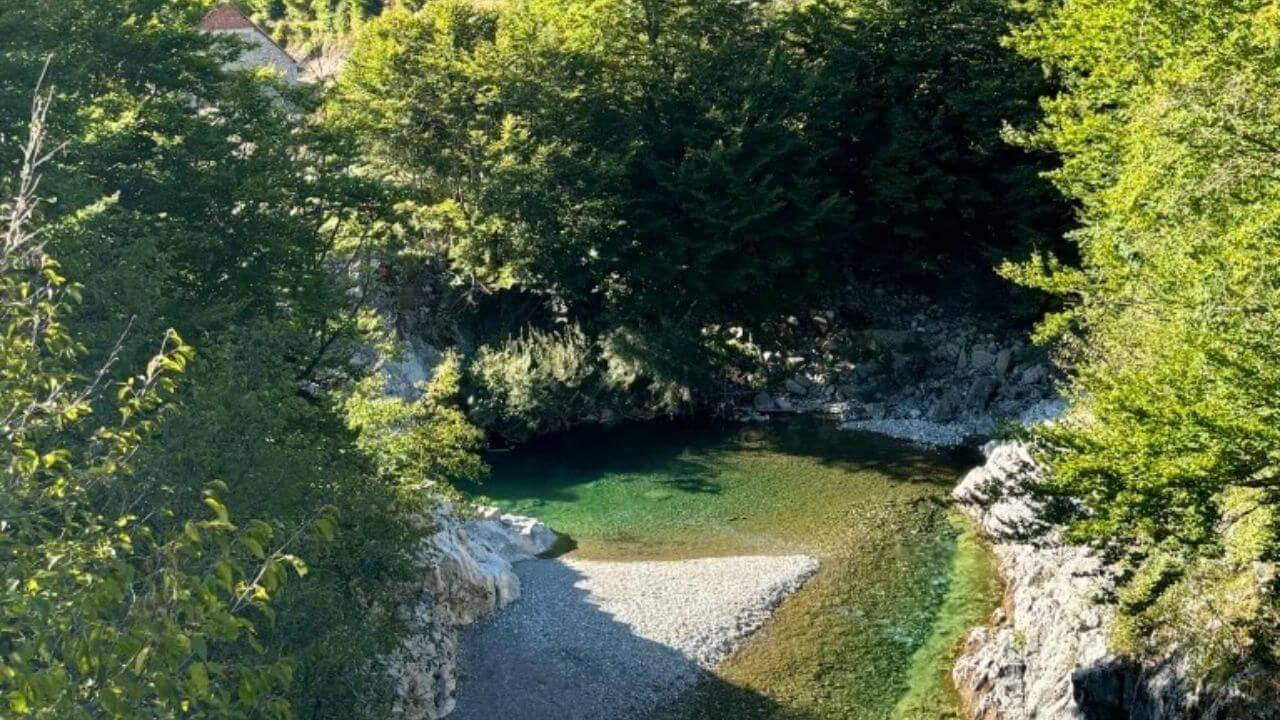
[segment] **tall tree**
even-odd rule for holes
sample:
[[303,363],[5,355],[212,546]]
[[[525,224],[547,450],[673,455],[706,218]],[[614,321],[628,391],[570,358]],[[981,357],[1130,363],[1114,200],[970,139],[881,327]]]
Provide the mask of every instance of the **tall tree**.
[[[1278,367],[1280,190],[1274,170],[1280,139],[1276,99],[1280,18],[1271,2],[1237,1],[1156,5],[1092,0],[1033,6],[1038,15],[1015,35],[1016,46],[1059,76],[1065,90],[1044,102],[1049,114],[1029,141],[1060,154],[1061,164],[1051,177],[1081,208],[1081,226],[1071,234],[1083,261],[1077,270],[1046,257],[1008,272],[1022,281],[1061,293],[1074,302],[1067,311],[1047,318],[1041,332],[1064,337],[1063,361],[1072,370],[1070,415],[1039,433],[1039,449],[1049,471],[1046,491],[1069,501],[1061,505],[1077,540],[1095,544],[1128,571],[1118,599],[1124,618],[1117,638],[1122,648],[1139,655],[1180,651],[1211,682],[1222,682],[1254,662],[1273,669],[1280,660],[1280,629],[1276,587],[1258,569],[1274,566],[1280,546],[1275,415],[1280,405]],[[1244,699],[1280,698],[1272,672],[1233,677]],[[1254,717],[1278,710],[1240,708],[1228,713]]]

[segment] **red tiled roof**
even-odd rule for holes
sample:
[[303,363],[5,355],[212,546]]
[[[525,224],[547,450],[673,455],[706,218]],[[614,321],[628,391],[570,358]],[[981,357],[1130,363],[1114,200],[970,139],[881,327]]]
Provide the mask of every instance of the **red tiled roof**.
[[200,24],[200,29],[206,31],[217,31],[253,29],[257,27],[236,7],[230,3],[223,3],[208,13]]

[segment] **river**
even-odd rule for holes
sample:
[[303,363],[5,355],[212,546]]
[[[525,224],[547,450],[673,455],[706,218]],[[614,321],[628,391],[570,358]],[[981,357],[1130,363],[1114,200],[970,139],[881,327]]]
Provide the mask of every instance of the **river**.
[[974,532],[945,502],[950,490],[976,458],[971,454],[928,451],[874,435],[845,432],[812,417],[759,424],[657,423],[566,433],[490,457],[494,475],[479,491],[505,510],[539,517],[565,536],[563,549],[576,558],[600,560],[678,559],[804,553],[819,558],[822,569],[703,684],[657,714],[664,720],[781,719],[930,720],[958,717],[957,698],[948,681],[949,667],[966,629],[984,622],[1001,594],[991,559]]

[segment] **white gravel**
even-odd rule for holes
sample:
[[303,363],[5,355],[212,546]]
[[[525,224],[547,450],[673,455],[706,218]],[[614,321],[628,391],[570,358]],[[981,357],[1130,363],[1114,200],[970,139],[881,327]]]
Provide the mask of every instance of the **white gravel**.
[[919,419],[903,419],[887,418],[878,420],[862,420],[843,422],[839,428],[846,430],[870,432],[908,441],[928,447],[947,448],[961,446],[974,437],[990,431],[994,423],[988,419],[984,421],[942,423]]
[[457,708],[451,718],[459,720],[583,720],[635,718],[677,697],[733,651],[746,636],[762,626],[778,603],[818,571],[816,559],[798,555],[713,558],[675,561],[614,562],[562,559],[528,561],[515,566],[522,583],[522,597],[516,604],[463,633],[459,665],[460,682]]
[[[920,419],[890,418],[875,420],[846,421],[839,426],[845,430],[870,432],[908,441],[928,447],[941,448],[957,447],[972,442],[975,438],[989,435],[996,426],[996,420],[988,415],[951,422],[936,422]],[[1017,418],[1018,423],[1024,425],[1034,425],[1062,414],[1065,404],[1063,400],[1055,398],[1038,402],[1026,408]]]

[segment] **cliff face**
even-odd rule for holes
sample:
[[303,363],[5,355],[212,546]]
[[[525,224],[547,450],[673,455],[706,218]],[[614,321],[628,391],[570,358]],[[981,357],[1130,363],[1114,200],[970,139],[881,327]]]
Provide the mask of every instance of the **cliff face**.
[[969,716],[977,720],[1267,720],[1280,717],[1275,700],[1260,696],[1254,688],[1270,683],[1259,668],[1243,668],[1226,683],[1210,688],[1194,681],[1186,660],[1176,649],[1159,662],[1139,664],[1109,652],[1107,640],[1115,612],[1103,599],[1115,585],[1111,570],[1089,549],[1063,544],[1059,529],[1045,524],[1042,505],[1027,491],[1040,472],[1024,446],[1013,441],[985,445],[986,464],[972,470],[952,493],[959,506],[978,521],[991,542],[1007,587],[1003,604],[987,626],[972,631],[952,674]]

